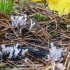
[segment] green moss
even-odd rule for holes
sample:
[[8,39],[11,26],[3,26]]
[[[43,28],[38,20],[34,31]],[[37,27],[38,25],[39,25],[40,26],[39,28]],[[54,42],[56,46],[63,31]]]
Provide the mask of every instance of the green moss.
[[37,14],[33,17],[38,21],[46,21],[50,19],[46,17],[45,17],[41,14]]
[[28,5],[30,1],[28,0],[24,0],[23,2],[23,6],[28,6]]

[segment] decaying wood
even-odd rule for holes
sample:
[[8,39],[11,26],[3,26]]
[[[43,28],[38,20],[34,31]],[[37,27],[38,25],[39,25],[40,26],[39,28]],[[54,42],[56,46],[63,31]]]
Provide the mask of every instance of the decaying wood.
[[37,58],[36,58],[28,53],[25,54],[25,55],[30,57],[39,62],[43,63],[45,65],[47,64],[45,63],[44,63],[45,62],[41,60]]

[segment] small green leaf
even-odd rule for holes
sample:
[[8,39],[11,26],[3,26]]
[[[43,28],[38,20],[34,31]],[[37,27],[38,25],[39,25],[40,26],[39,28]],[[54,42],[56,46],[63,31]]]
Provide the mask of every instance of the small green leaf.
[[56,32],[52,32],[51,34],[54,38],[57,37],[57,33]]
[[69,28],[70,28],[70,24],[67,24],[66,27]]

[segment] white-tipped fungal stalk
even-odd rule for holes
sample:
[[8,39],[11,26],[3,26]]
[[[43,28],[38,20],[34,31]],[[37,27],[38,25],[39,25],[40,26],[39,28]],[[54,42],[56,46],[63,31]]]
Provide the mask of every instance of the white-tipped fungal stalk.
[[36,23],[31,20],[33,19],[30,19],[31,23],[29,30],[33,30],[32,29],[35,24]]
[[54,61],[62,60],[61,59],[61,57],[65,51],[66,50],[62,50],[64,49],[62,48],[57,49],[56,46],[55,47],[53,41],[50,45],[51,47],[50,51],[50,55]]
[[[23,16],[11,16],[12,26],[14,28],[18,27],[19,25],[20,28],[26,25],[27,15],[26,14]],[[23,18],[24,16],[24,20]]]
[[[2,56],[8,57],[6,58],[10,59],[14,59],[12,58],[17,59],[17,55],[19,58],[19,54],[22,58],[26,55],[24,54],[29,50],[27,49],[18,48],[19,44],[13,45],[15,46],[5,47],[4,43],[1,47],[2,47],[2,51],[0,51],[0,61],[2,58]],[[3,57],[3,58],[4,58],[5,57]]]
[[18,21],[18,16],[11,16],[12,26],[14,28],[16,28],[18,26],[17,19]]

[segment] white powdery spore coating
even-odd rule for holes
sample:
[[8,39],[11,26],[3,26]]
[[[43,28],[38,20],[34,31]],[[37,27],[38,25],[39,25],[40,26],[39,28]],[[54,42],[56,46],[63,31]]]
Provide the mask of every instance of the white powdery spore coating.
[[5,48],[5,44],[4,43],[1,47],[3,50]]
[[[12,59],[14,57],[16,59],[18,55],[18,54],[21,54],[22,58],[28,50],[28,49],[22,49],[22,48],[18,48],[19,44],[17,43],[16,45],[10,47],[5,47],[5,45],[0,46],[2,47],[2,52],[0,51],[0,59],[1,59],[2,55],[5,55],[8,59]],[[9,56],[7,56],[8,54]],[[21,50],[23,50],[21,51]],[[21,53],[20,53],[21,52]]]
[[61,59],[61,55],[62,56],[64,51],[63,48],[57,49],[56,50],[56,45],[55,47],[53,43],[51,43],[50,56],[51,57],[52,57],[54,61],[57,61]]
[[22,52],[22,56],[25,56],[25,53],[29,50],[27,49],[23,49]]
[[17,16],[11,16],[12,26],[14,28],[18,26],[18,22],[17,21],[19,17]]
[[7,54],[10,53],[10,47],[6,47],[6,52]]
[[21,50],[16,48],[18,47],[14,47],[14,52],[15,50],[14,55],[14,57],[16,57],[20,51]]
[[[25,24],[26,26],[27,15],[26,14],[23,16],[11,16],[12,26],[14,28],[19,26],[20,27],[24,26]],[[25,17],[24,19],[22,18]]]
[[13,55],[13,52],[14,50],[12,46],[10,48],[10,54],[8,58],[11,59]]

